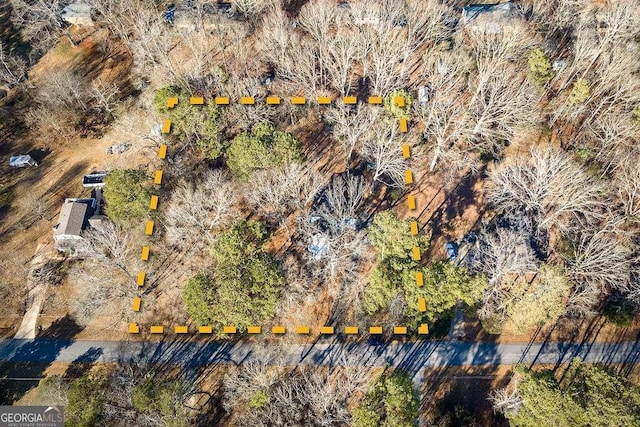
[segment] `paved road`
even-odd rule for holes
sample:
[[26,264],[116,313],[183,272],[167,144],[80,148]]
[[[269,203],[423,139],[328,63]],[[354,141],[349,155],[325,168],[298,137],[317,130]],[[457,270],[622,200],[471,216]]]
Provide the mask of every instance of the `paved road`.
[[[640,341],[632,342],[581,344],[506,344],[439,341],[420,341],[411,343],[352,343],[324,342],[313,345],[275,345],[265,351],[269,354],[281,354],[277,359],[273,358],[268,363],[290,365],[300,364],[333,366],[346,363],[373,366],[389,365],[415,371],[426,367],[498,365],[508,365],[520,362],[552,364],[568,362],[574,357],[578,356],[591,363],[638,363],[640,359]],[[38,338],[33,340],[20,340],[16,339],[0,340],[0,361],[49,363],[54,361],[65,362],[112,362],[121,361],[129,363],[147,362],[176,364],[190,367],[220,364],[237,364],[247,361],[264,361],[265,347],[248,343],[206,342],[202,343],[186,342],[92,341],[70,341]],[[348,354],[349,358],[345,360],[340,354]]]

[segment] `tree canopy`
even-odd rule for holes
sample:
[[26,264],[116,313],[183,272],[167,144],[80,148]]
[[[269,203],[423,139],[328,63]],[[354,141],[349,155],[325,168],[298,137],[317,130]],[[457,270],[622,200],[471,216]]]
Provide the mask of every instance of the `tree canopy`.
[[262,246],[267,237],[264,228],[260,223],[251,221],[240,221],[219,236],[217,240],[211,245],[210,252],[214,260],[214,266],[210,272],[202,273],[190,279],[183,290],[183,299],[189,313],[198,324],[212,324],[219,327],[226,325],[234,325],[241,331],[252,325],[260,325],[273,314],[285,280],[279,265],[275,258],[263,250]]
[[414,426],[418,415],[419,400],[408,375],[400,370],[392,373],[384,372],[366,394],[362,401],[353,411],[353,427],[407,427]]
[[227,164],[233,173],[242,178],[246,178],[253,171],[286,165],[303,159],[300,143],[292,134],[278,129],[268,123],[262,123],[255,126],[249,131],[241,133],[233,139],[227,153]]
[[[172,120],[172,135],[179,138],[183,138],[196,144],[205,156],[212,158],[216,158],[220,156],[225,148],[220,133],[219,121],[222,115],[222,110],[212,102],[197,106],[190,105],[190,95],[184,92],[181,88],[174,86],[169,86],[158,90],[155,94],[153,103],[159,116]],[[167,100],[172,97],[178,97],[178,104],[171,108],[167,107]]]
[[[561,384],[554,377],[552,371],[546,370],[536,372],[521,366],[516,367],[510,386],[515,389],[515,402],[509,405],[509,409],[503,411],[513,427],[572,426],[610,426],[613,422],[618,426],[637,426],[640,422],[640,388],[632,384],[624,378],[600,366],[586,366],[578,359],[574,359],[569,369],[565,374]],[[502,402],[494,398],[494,404]]]
[[107,382],[106,377],[103,372],[96,372],[81,377],[74,380],[69,387],[67,394],[68,403],[65,409],[66,425],[82,427],[84,426],[89,427],[97,425],[102,425],[105,418],[104,405],[106,398]]
[[113,220],[119,222],[128,222],[143,216],[148,212],[151,193],[149,189],[145,184],[147,181],[147,177],[144,171],[133,169],[118,169],[110,172],[105,178],[104,197],[106,201],[106,214]]
[[142,413],[150,413],[158,415],[165,425],[173,427],[184,426],[189,425],[182,399],[184,396],[184,386],[181,381],[173,378],[159,379],[152,372],[132,389],[131,399],[135,408]]
[[[376,248],[378,262],[369,279],[369,285],[365,293],[364,304],[365,312],[371,315],[386,307],[398,294],[402,294],[405,301],[404,314],[410,325],[415,326],[426,321],[432,321],[455,306],[458,298],[471,306],[480,299],[486,286],[486,280],[482,277],[469,275],[464,268],[445,261],[435,262],[426,268],[411,258],[412,247],[420,247],[423,252],[427,250],[430,238],[422,234],[417,236],[411,236],[409,221],[400,220],[394,213],[387,211],[376,215],[368,233],[369,238]],[[418,306],[418,297],[424,297],[428,305],[426,313],[420,313]],[[424,286],[417,288],[415,272],[423,272]]]

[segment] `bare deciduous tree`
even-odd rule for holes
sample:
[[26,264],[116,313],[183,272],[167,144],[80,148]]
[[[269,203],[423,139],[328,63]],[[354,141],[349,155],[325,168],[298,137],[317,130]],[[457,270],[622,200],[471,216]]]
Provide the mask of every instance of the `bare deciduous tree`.
[[404,184],[404,172],[408,168],[407,163],[403,157],[401,148],[402,144],[401,139],[398,135],[397,124],[389,120],[384,120],[377,123],[373,129],[372,134],[367,136],[362,148],[362,156],[372,165],[373,171],[373,176],[371,186],[371,192],[375,191],[377,182],[393,187],[402,187]]
[[11,54],[4,42],[0,42],[0,85],[8,89],[13,87],[19,84],[25,80],[27,75],[27,63],[21,58]]
[[498,165],[490,174],[489,199],[495,206],[508,212],[521,212],[535,219],[539,228],[544,229],[554,226],[564,229],[575,223],[586,224],[602,217],[602,211],[607,203],[604,187],[592,177],[566,153],[559,149],[551,147],[540,148],[536,146],[527,154],[517,156]]
[[[341,425],[348,424],[350,417],[347,408],[347,401],[354,392],[362,391],[371,379],[370,370],[358,365],[355,360],[350,360],[349,356],[343,354],[336,356],[338,367],[327,369],[317,367],[291,370],[266,366],[252,363],[243,365],[231,371],[225,376],[224,387],[223,404],[227,410],[237,414],[236,422],[249,425],[303,425],[320,426]],[[262,403],[261,405],[248,405],[251,400]]]
[[607,224],[594,234],[586,233],[579,236],[574,249],[567,260],[568,270],[576,286],[568,301],[569,310],[572,314],[587,315],[593,311],[596,303],[605,295],[614,290],[624,293],[630,293],[633,268],[633,253],[625,236],[615,228],[615,224]]
[[[64,7],[72,2],[68,0],[11,0],[12,21],[20,30],[23,39],[30,42],[32,49],[31,54],[39,57],[48,51],[58,40],[66,24],[62,21],[61,13]],[[30,59],[33,64],[35,57]]]
[[478,313],[481,318],[489,318],[494,316],[505,317],[510,306],[521,297],[522,287],[522,280],[515,279],[505,280],[508,275],[522,276],[526,273],[537,271],[538,266],[536,257],[527,240],[527,236],[520,231],[499,228],[494,235],[485,233],[481,236],[477,253],[474,258],[474,268],[486,275],[488,280],[488,286],[484,293],[482,306]]
[[327,178],[320,173],[308,167],[293,163],[281,168],[259,171],[253,174],[251,180],[252,186],[247,189],[246,198],[257,211],[269,216],[274,217],[279,224],[285,223],[286,216],[293,212],[305,215],[321,188],[327,184]]
[[634,221],[640,221],[640,168],[638,168],[638,157],[629,157],[616,169],[614,184],[618,200],[622,206],[623,213],[625,217]]
[[340,142],[342,146],[345,156],[345,167],[348,173],[350,169],[350,165],[354,152],[359,149],[362,141],[380,117],[380,110],[363,104],[358,104],[354,109],[341,103],[327,110],[327,120],[333,125],[333,133]]
[[519,377],[514,377],[510,384],[507,387],[495,390],[490,394],[489,399],[493,406],[494,412],[505,414],[506,413],[513,413],[518,411],[523,406],[523,402],[518,389]]
[[94,225],[83,233],[83,239],[70,244],[66,251],[71,255],[81,259],[69,272],[68,276],[76,289],[77,296],[71,305],[70,311],[76,320],[81,324],[86,324],[96,315],[100,314],[107,315],[120,320],[126,312],[130,299],[137,294],[138,289],[136,278],[141,266],[139,259],[134,252],[132,239],[128,232],[118,225],[109,221]]
[[165,213],[165,218],[167,229],[167,236],[172,242],[187,245],[195,245],[200,248],[212,242],[218,229],[228,224],[234,218],[237,199],[235,188],[229,178],[222,171],[209,171],[203,176],[202,181],[196,184],[182,181],[173,192],[171,199]]

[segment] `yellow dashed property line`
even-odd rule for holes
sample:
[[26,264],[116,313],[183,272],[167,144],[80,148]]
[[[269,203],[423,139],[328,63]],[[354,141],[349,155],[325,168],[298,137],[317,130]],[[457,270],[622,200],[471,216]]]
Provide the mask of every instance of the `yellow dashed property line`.
[[165,159],[167,152],[167,145],[165,144],[161,144],[159,148],[158,155],[159,158],[161,159]]
[[171,120],[167,119],[165,119],[163,123],[162,129],[162,133],[165,134],[171,133],[170,132],[172,123]]
[[156,170],[154,173],[154,181],[153,181],[155,185],[160,185],[162,184],[163,172],[162,170]]
[[296,333],[300,335],[309,335],[310,333],[310,327],[306,326],[300,326],[296,327]]
[[334,334],[334,327],[332,326],[324,326],[320,328],[320,334]]
[[419,229],[417,221],[411,221],[410,224],[410,230],[412,235],[418,235],[419,231]]
[[405,170],[405,184],[409,185],[413,184],[413,175],[412,171],[408,169],[409,170]]
[[[149,327],[149,333],[154,334],[162,334],[167,333],[172,330],[174,334],[186,334],[191,331],[188,325],[176,325],[171,328],[167,328],[162,325],[154,325]],[[372,326],[368,328],[367,332],[361,332],[358,326],[346,326],[343,331],[344,335],[358,335],[367,333],[370,335],[382,335],[384,331],[382,326]],[[409,334],[409,328],[405,326],[395,326],[389,331],[394,335],[399,335],[403,336]],[[319,335],[335,335],[335,328],[332,326],[323,326],[318,329]],[[309,326],[299,326],[292,332],[298,335],[310,335],[312,330]],[[213,334],[213,327],[209,325],[197,327],[197,332],[202,335],[209,335]],[[276,335],[282,335],[287,333],[285,326],[273,326],[271,329],[271,334]],[[222,333],[228,335],[234,335],[238,334],[238,328],[234,326],[224,326]],[[248,326],[246,334],[263,334],[262,327],[258,326]],[[136,334],[140,333],[140,326],[136,323],[128,323],[128,332],[132,334]],[[425,335],[429,332],[427,325],[421,325],[417,330],[418,335]]]
[[379,335],[383,334],[383,328],[380,326],[371,326],[369,329],[369,334],[374,335]]
[[[415,195],[411,194],[407,198],[407,206],[410,211],[417,210]],[[408,118],[399,118],[399,129],[401,133],[408,133]],[[409,168],[405,172],[405,185],[413,185],[414,179],[413,173]],[[413,247],[411,253],[412,259],[417,262],[421,261],[420,247]],[[410,231],[412,236],[419,235],[419,226],[416,220],[410,222]],[[410,145],[406,144],[402,144],[402,153],[404,159],[409,159],[411,155]],[[418,309],[423,314],[427,309],[426,300],[422,297],[418,297]],[[417,287],[422,287],[424,284],[423,272],[416,272],[415,275]],[[398,107],[405,107],[405,98],[402,96],[396,96],[393,100]],[[424,335],[428,334],[428,324],[422,324],[418,329],[418,335]],[[400,327],[395,327],[394,333],[406,333],[406,328]]]
[[[342,103],[346,105],[355,105],[359,102],[365,102],[372,105],[382,105],[384,101],[382,96],[371,95],[365,100],[360,99],[356,96],[346,96],[342,97]],[[227,96],[217,96],[213,98],[214,105],[230,105],[232,102],[231,98]],[[258,103],[255,97],[251,96],[243,96],[237,101],[242,105],[255,105]],[[298,96],[294,96],[289,98],[291,105],[306,105],[308,101],[306,97]],[[333,99],[329,96],[317,96],[314,101],[319,105],[332,105]],[[281,97],[275,96],[267,96],[263,101],[268,105],[281,105]],[[205,105],[206,99],[202,97],[192,97],[188,100],[190,105]],[[167,108],[174,108],[179,102],[178,97],[172,97],[167,100]],[[162,129],[164,134],[170,133],[171,127],[171,121],[166,118]],[[403,107],[405,104],[403,97],[396,97],[394,100],[398,106]],[[406,128],[406,123],[400,126]]]
[[158,325],[154,326],[151,326],[150,329],[150,333],[153,334],[163,334],[164,332],[164,326]]
[[401,133],[405,133],[408,132],[408,128],[407,119],[403,119],[400,119],[399,124],[400,131]]
[[144,271],[140,271],[137,276],[136,283],[138,287],[140,287],[144,286],[146,274]]
[[[344,335],[357,335],[361,333],[358,326],[346,326],[343,331]],[[310,326],[296,326],[294,333],[300,335],[308,335],[312,332]],[[320,335],[332,335],[336,332],[334,326],[323,326],[319,328]],[[304,97],[295,96],[290,98],[291,105],[305,105],[308,100]],[[213,334],[213,328],[210,324],[197,327],[198,334]],[[229,335],[238,334],[238,327],[231,325],[223,326],[222,332]],[[161,325],[154,325],[149,328],[150,334],[165,334],[165,327]],[[265,99],[266,105],[277,105],[281,104],[281,98],[277,96],[269,96]],[[368,96],[367,103],[375,105],[383,105],[383,98],[379,96]],[[173,327],[174,334],[185,334],[189,332],[189,327],[185,325],[177,325]],[[163,170],[155,170],[153,181],[155,185],[162,185]],[[272,335],[282,335],[287,333],[285,326],[272,326],[271,331]],[[369,335],[383,335],[383,326],[372,326],[368,328]],[[405,335],[409,332],[407,326],[394,326],[393,335]],[[359,100],[356,96],[344,96],[341,101],[347,105],[357,104]],[[215,97],[213,102],[217,105],[230,105],[230,97]],[[138,296],[133,299],[132,308],[134,312],[140,312],[142,298]],[[128,323],[128,333],[137,334],[141,331],[138,323]],[[253,105],[257,102],[254,97],[246,97],[240,98],[240,105]],[[171,120],[167,119],[163,121],[162,134],[169,134],[172,126]],[[329,97],[316,97],[317,105],[330,105],[333,100]],[[262,334],[262,326],[248,326],[246,333],[251,334]],[[157,153],[160,159],[165,159],[167,154],[167,144],[161,144]],[[202,97],[190,97],[190,105],[204,105],[206,100]],[[151,236],[154,230],[154,221],[148,220],[145,226],[145,234]],[[146,274],[144,271],[139,271],[136,281],[139,287],[144,286]],[[150,252],[150,246],[142,246],[141,259],[147,262]],[[408,131],[408,119],[399,119],[400,132],[404,133]],[[151,210],[157,209],[159,199],[158,195],[152,195],[149,206]],[[408,168],[405,172],[405,181],[408,185],[413,184],[413,173]],[[167,99],[167,108],[174,108],[179,102],[177,96]],[[411,154],[409,145],[403,143],[402,152],[404,158],[408,159]],[[409,210],[417,209],[414,195],[408,195]],[[393,100],[399,107],[405,107],[405,98],[397,95]],[[424,324],[417,328],[418,335],[428,335],[428,326]],[[421,260],[420,248],[414,247],[412,251],[412,259]],[[411,221],[411,235],[418,235],[418,225],[417,221]],[[423,277],[421,272],[416,272],[416,279],[417,286],[423,286]],[[426,311],[426,301],[421,297],[418,303],[420,311]]]
[[149,220],[146,222],[145,229],[145,235],[149,236],[153,235],[155,222],[153,220]]
[[152,210],[156,210],[158,205],[159,197],[156,195],[152,195],[150,199],[149,209],[150,208]]
[[410,148],[408,144],[403,144],[402,147],[403,157],[406,159],[410,158]]
[[415,196],[413,195],[409,195],[407,198],[407,205],[409,210],[415,210],[416,208],[416,203]]

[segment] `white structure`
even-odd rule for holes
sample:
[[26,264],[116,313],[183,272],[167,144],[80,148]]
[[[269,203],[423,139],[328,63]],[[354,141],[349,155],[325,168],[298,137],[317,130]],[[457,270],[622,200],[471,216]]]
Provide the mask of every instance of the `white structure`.
[[83,176],[83,188],[100,188],[104,187],[105,183],[105,179],[108,173],[109,172],[93,172]]
[[32,166],[38,166],[38,163],[29,155],[18,155],[16,156],[11,156],[9,164],[12,167],[20,168]]
[[318,260],[328,253],[329,249],[329,239],[324,235],[320,233],[315,233],[317,234],[312,235],[310,241],[308,245],[308,249],[314,259]]
[[54,241],[58,243],[63,241],[78,240],[82,239],[81,232],[89,225],[89,219],[95,211],[97,206],[96,199],[91,198],[87,199],[66,199],[61,209],[58,222],[54,227]]
[[501,33],[513,25],[513,21],[518,15],[516,8],[509,0],[509,2],[494,4],[482,4],[470,5],[463,8],[462,15],[462,24],[472,32],[482,32],[490,34],[496,34]]
[[91,17],[91,6],[85,3],[77,2],[78,3],[73,3],[65,7],[62,12],[61,16],[63,20],[73,25],[84,26],[93,26],[94,23]]

